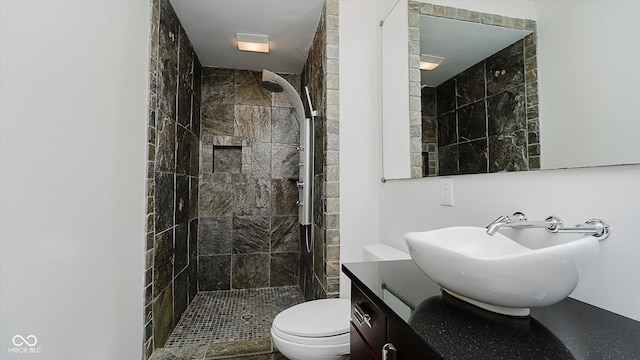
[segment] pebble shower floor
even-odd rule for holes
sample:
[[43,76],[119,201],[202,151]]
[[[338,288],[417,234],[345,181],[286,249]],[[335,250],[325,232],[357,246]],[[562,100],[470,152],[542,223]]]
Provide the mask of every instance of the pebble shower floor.
[[175,360],[196,359],[200,360],[221,359],[284,360],[284,356],[274,351],[271,340],[270,329],[274,318],[282,310],[305,301],[298,286],[294,286],[269,288],[199,292],[184,313],[163,348],[155,350],[149,360]]

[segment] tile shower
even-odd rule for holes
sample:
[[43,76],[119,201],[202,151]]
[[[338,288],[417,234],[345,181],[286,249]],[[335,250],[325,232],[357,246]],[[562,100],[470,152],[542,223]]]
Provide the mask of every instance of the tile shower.
[[[152,0],[150,72],[150,99],[148,123],[148,165],[147,247],[145,309],[145,358],[202,358],[227,357],[242,353],[248,347],[261,354],[271,352],[270,337],[263,329],[282,308],[302,301],[338,295],[339,276],[338,81],[338,0],[330,0],[325,4],[307,61],[301,75],[279,74],[299,89],[308,86],[318,114],[315,125],[314,178],[315,191],[314,246],[310,254],[303,250],[297,216],[297,167],[298,123],[293,108],[284,94],[270,93],[261,87],[259,72],[202,66],[185,31],[168,0]],[[226,324],[213,331],[213,321],[205,324],[197,321],[199,313]],[[216,313],[222,301],[231,314]],[[279,358],[276,353],[267,358]]]

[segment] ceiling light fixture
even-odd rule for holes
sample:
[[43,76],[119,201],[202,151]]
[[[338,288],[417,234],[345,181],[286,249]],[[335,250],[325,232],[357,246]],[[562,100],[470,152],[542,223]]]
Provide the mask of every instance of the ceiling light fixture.
[[420,59],[420,69],[423,70],[433,70],[436,68],[443,62],[444,58],[442,57],[435,56],[426,54],[421,54]]
[[269,53],[269,36],[267,35],[248,34],[240,33],[236,33],[238,49],[242,51],[256,52],[265,53]]

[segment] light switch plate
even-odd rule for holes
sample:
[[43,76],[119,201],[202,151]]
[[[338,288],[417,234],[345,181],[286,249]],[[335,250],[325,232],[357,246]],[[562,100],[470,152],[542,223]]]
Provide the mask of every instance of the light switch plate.
[[454,206],[453,199],[453,185],[452,178],[444,178],[440,180],[440,201],[442,206]]

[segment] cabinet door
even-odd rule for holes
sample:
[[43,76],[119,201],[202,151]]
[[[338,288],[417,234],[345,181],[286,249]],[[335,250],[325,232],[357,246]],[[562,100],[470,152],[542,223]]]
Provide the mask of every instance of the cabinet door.
[[368,343],[364,340],[358,331],[353,323],[351,323],[350,338],[350,360],[380,360],[376,354],[371,348]]
[[386,315],[371,301],[352,283],[351,298],[351,315],[352,323],[364,340],[375,352],[377,357],[380,357],[379,353],[386,342]]
[[396,349],[396,360],[422,360],[441,359],[439,356],[419,341],[406,333],[407,330],[401,326],[394,319],[388,319],[388,339],[389,343],[393,344]]

